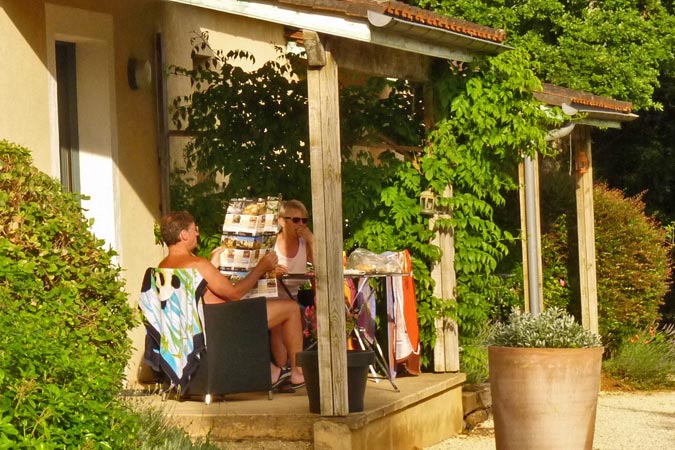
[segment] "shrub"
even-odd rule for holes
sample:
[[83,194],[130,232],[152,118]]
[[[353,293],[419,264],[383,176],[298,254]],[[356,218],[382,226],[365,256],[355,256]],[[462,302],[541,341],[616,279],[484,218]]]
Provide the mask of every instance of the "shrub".
[[184,430],[171,426],[168,422],[164,414],[161,410],[146,408],[138,409],[139,431],[137,438],[137,446],[133,447],[137,450],[181,450],[185,449],[204,450],[217,450],[220,448],[208,442],[208,440],[198,440],[194,443]]
[[626,340],[621,343],[611,359],[604,362],[603,367],[605,371],[614,377],[620,379],[628,385],[638,389],[650,389],[667,388],[675,386],[675,326],[669,326],[661,330],[657,330],[652,326],[647,330]]
[[495,346],[541,348],[580,348],[597,347],[601,345],[599,336],[584,329],[580,324],[575,321],[574,317],[557,307],[553,307],[545,310],[538,315],[534,315],[516,310],[510,315],[508,323],[497,323],[488,340],[489,344]]
[[488,355],[486,341],[490,331],[490,327],[484,326],[475,337],[460,335],[460,342],[461,346],[460,353],[460,371],[466,373],[466,382],[470,384],[487,382],[489,375]]
[[[604,343],[612,352],[625,339],[644,329],[659,319],[659,307],[668,291],[671,271],[670,250],[672,246],[666,241],[664,228],[654,219],[646,215],[642,197],[626,198],[621,191],[599,184],[594,189],[595,238],[599,328]],[[565,214],[560,214],[543,237],[544,284],[548,287],[559,285],[544,292],[546,304],[554,304],[576,312],[579,304],[576,221],[571,219]]]
[[669,288],[671,265],[669,254],[669,247],[666,243],[665,230],[656,220],[646,215],[642,195],[631,198],[625,198],[622,192],[600,184],[594,190],[596,233],[597,278],[601,281],[598,286],[598,308],[600,331],[608,342],[619,341],[647,327],[659,319],[659,308]]
[[120,268],[113,263],[114,252],[102,248],[103,242],[89,231],[90,221],[84,217],[77,197],[64,192],[59,183],[33,167],[28,149],[0,140],[0,311],[0,413],[0,442],[4,448],[125,448],[124,441],[135,428],[125,409],[115,397],[121,390],[125,366],[130,356],[130,341],[126,333],[135,323],[120,277]]

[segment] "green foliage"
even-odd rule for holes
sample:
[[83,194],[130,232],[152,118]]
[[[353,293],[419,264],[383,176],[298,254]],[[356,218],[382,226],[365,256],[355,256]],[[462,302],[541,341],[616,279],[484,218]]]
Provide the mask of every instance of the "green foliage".
[[[190,210],[200,224],[200,253],[208,252],[219,235],[227,199],[240,196],[260,196],[280,193],[282,197],[300,199],[311,211],[311,198],[309,162],[306,69],[295,55],[279,53],[279,58],[249,72],[243,70],[236,64],[255,61],[253,55],[241,50],[226,53],[210,48],[207,33],[192,38],[193,55],[209,55],[204,63],[192,69],[173,66],[171,71],[174,75],[188,78],[193,88],[193,94],[174,99],[173,123],[179,128],[184,128],[193,138],[184,149],[188,170],[174,170],[171,182],[172,209]],[[340,100],[343,164],[343,186],[345,235],[349,235],[365,221],[375,217],[371,212],[373,204],[398,161],[386,154],[381,156],[376,167],[372,156],[365,152],[353,156],[352,146],[381,140],[383,136],[398,145],[420,145],[422,138],[422,121],[419,100],[407,82],[372,78],[362,85],[349,86],[340,91]],[[199,174],[198,180],[188,174],[193,167]],[[227,184],[218,183],[222,176],[227,176]]]
[[576,322],[573,316],[567,313],[562,309],[554,307],[546,309],[538,315],[534,315],[516,310],[510,315],[508,323],[497,323],[488,340],[489,345],[508,347],[546,348],[584,348],[601,346],[600,337],[584,329],[580,324]]
[[645,215],[645,206],[641,197],[625,198],[621,190],[609,189],[604,185],[597,185],[594,191],[596,234],[597,279],[602,280],[598,287],[598,308],[600,331],[609,342],[616,339],[620,340],[648,326],[659,318],[659,307],[669,289],[671,266],[669,255],[671,247],[666,243],[665,231],[656,220]]
[[633,102],[638,109],[661,108],[653,99],[654,89],[659,86],[659,75],[665,71],[672,72],[675,55],[671,50],[675,42],[674,26],[675,18],[670,9],[658,1],[638,2],[623,0],[608,2],[567,2],[556,0],[452,0],[417,0],[415,3],[455,17],[506,30],[509,45],[529,51],[537,62],[536,73],[543,80],[566,87]]
[[[600,184],[594,187],[594,209],[599,328],[605,346],[612,350],[622,341],[648,326],[659,318],[659,308],[668,289],[671,272],[670,252],[673,246],[666,241],[666,232],[656,220],[645,215],[645,205],[640,197],[626,198],[622,192]],[[552,224],[549,231],[544,234],[542,250],[544,269],[545,304],[566,307],[576,312],[580,303],[578,287],[577,239],[576,222],[571,222],[566,214],[561,214]]]
[[62,191],[61,184],[32,167],[28,149],[0,140],[0,311],[0,402],[0,444],[5,448],[125,448],[125,440],[134,427],[116,397],[120,391],[131,347],[127,333],[136,322],[124,291],[119,268],[114,262],[112,250],[103,250],[103,242],[89,231],[90,221],[84,217],[77,197]]
[[671,325],[660,330],[652,326],[642,332],[622,342],[611,358],[603,363],[603,369],[616,378],[621,380],[628,385],[638,389],[651,389],[672,388],[675,384],[675,327]]
[[480,332],[473,336],[460,335],[460,371],[466,374],[466,382],[470,384],[484,383],[489,379],[487,341],[489,336],[490,328],[486,326],[482,326]]
[[193,88],[192,94],[174,99],[173,122],[179,129],[183,128],[193,137],[184,149],[188,169],[195,168],[204,177],[213,179],[218,175],[228,178],[228,183],[217,187],[224,199],[246,196],[264,196],[279,192],[279,187],[284,186],[284,198],[297,198],[309,205],[309,180],[308,113],[306,98],[306,81],[295,74],[297,57],[289,54],[283,55],[279,48],[279,59],[267,62],[255,70],[247,72],[235,63],[255,63],[253,55],[241,50],[227,53],[210,48],[207,32],[192,38],[193,58],[204,61],[193,69],[171,66],[171,73],[188,78]]
[[148,408],[138,409],[137,413],[139,424],[139,429],[136,450],[186,450],[190,449],[199,450],[217,450],[221,448],[213,444],[209,443],[208,439],[192,441],[185,431],[170,424],[162,410]]
[[[514,301],[502,279],[494,273],[498,263],[506,254],[514,237],[494,224],[493,207],[504,204],[504,192],[517,188],[514,178],[516,164],[522,152],[546,151],[544,124],[554,121],[539,108],[531,93],[541,86],[530,68],[527,54],[513,50],[470,67],[459,67],[448,64],[438,67],[436,87],[441,99],[438,125],[428,138],[428,145],[420,157],[397,166],[388,186],[382,190],[379,204],[374,205],[379,219],[366,222],[349,242],[377,252],[388,249],[410,249],[416,263],[415,272],[421,340],[425,349],[433,348],[435,336],[434,321],[436,317],[450,315],[458,320],[462,336],[476,336],[480,331],[480,327],[501,304]],[[420,215],[419,198],[421,192],[427,188],[442,196],[447,186],[453,186],[453,196],[438,199],[438,206],[452,211],[452,215],[441,217],[436,223],[436,230],[453,230],[455,242],[455,266],[458,280],[457,301],[442,301],[434,296],[430,269],[440,256],[438,248],[431,244],[428,220]]]

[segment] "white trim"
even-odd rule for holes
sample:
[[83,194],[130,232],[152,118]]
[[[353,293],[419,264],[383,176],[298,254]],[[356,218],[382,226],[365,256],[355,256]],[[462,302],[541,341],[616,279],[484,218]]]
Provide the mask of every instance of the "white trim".
[[118,159],[114,58],[114,28],[112,15],[46,3],[45,8],[48,79],[51,161],[52,177],[60,178],[55,42],[59,41],[74,42],[76,47],[78,123],[80,170],[80,191],[91,199],[82,201],[85,217],[96,219],[91,231],[117,252],[118,258],[115,262],[120,264],[122,259],[120,195]]
[[299,28],[362,41],[370,42],[370,29],[364,21],[351,20],[317,12],[308,13],[277,5],[235,0],[164,0],[175,3],[180,3],[219,11]]
[[[367,18],[346,18],[315,11],[310,13],[295,10],[286,6],[236,0],[163,0],[169,2],[189,5],[284,25],[297,28],[355,40],[434,57],[470,62],[474,56],[470,50],[466,51],[456,47],[452,48],[434,44],[380,30],[371,30]],[[473,39],[467,35],[466,39]]]

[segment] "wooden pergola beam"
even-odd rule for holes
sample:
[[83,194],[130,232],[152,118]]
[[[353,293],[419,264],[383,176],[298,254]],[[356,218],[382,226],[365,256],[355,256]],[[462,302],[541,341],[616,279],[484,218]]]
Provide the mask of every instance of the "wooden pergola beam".
[[316,282],[317,324],[321,411],[321,416],[344,416],[348,415],[347,356],[345,329],[345,306],[344,302],[342,252],[343,248],[340,133],[338,67],[330,51],[326,49],[317,33],[304,30],[303,35],[308,61],[308,92],[310,147],[310,158],[312,189],[313,228],[315,236],[314,259]]

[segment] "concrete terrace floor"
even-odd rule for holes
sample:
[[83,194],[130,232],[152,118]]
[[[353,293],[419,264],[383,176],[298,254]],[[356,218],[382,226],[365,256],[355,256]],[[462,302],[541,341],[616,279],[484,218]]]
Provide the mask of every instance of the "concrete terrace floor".
[[141,408],[152,408],[162,410],[172,423],[183,428],[193,437],[206,438],[230,450],[264,449],[269,450],[344,450],[409,449],[429,447],[461,432],[463,427],[462,390],[465,375],[460,373],[425,374],[415,377],[402,377],[395,380],[400,392],[396,392],[387,380],[375,381],[369,380],[366,390],[363,412],[352,413],[345,417],[324,417],[310,412],[305,388],[293,393],[274,393],[272,400],[268,399],[268,392],[260,392],[228,395],[223,399],[215,399],[210,405],[194,400],[163,400],[159,394],[129,397],[129,401]]

